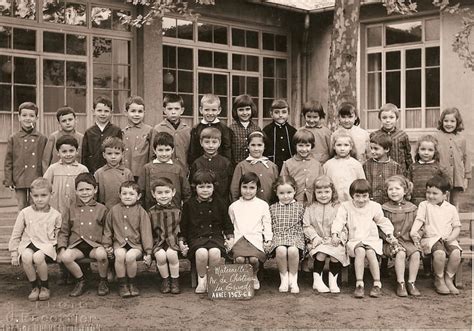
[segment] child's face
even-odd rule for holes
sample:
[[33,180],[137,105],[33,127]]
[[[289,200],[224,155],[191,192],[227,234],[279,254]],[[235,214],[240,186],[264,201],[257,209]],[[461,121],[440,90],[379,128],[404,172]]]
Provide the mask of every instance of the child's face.
[[247,122],[250,121],[252,114],[252,108],[249,106],[245,106],[241,107],[238,107],[236,110],[237,115],[239,119],[239,121],[243,122]]
[[219,149],[221,143],[220,140],[221,139],[213,138],[205,138],[201,139],[201,145],[204,151],[207,155],[212,156],[216,155],[218,152],[218,147]]
[[433,160],[436,148],[435,147],[434,143],[430,141],[422,141],[420,144],[418,151],[418,155],[419,155],[421,161],[426,162]]
[[97,187],[95,187],[91,184],[86,182],[80,182],[77,184],[76,191],[76,195],[83,204],[86,204],[90,202],[94,197],[97,192]]
[[66,164],[71,164],[75,162],[77,154],[77,150],[76,147],[68,144],[61,144],[63,145],[59,146],[58,155],[62,162]]
[[122,187],[120,191],[120,199],[123,204],[127,206],[131,206],[136,204],[139,199],[141,198],[141,194],[140,194],[134,189],[130,187]]
[[390,181],[388,184],[387,190],[387,194],[390,200],[394,202],[398,202],[402,201],[406,193],[404,187],[397,181]]
[[98,103],[95,108],[93,112],[94,115],[96,120],[98,124],[104,125],[108,124],[110,121],[112,116],[112,112],[111,108],[106,105],[102,103]]
[[359,208],[363,208],[370,200],[370,198],[369,193],[354,193],[354,195],[352,197],[355,207]]
[[372,157],[376,160],[383,160],[387,159],[389,151],[389,149],[385,149],[380,145],[371,142],[370,144],[370,148],[372,155]]
[[319,126],[320,124],[321,119],[318,112],[307,112],[304,116],[306,124],[306,126],[311,128]]
[[122,159],[123,155],[123,151],[118,148],[116,148],[106,147],[103,153],[103,156],[109,166],[114,167],[118,166],[120,163]]
[[443,127],[444,131],[448,133],[452,133],[456,128],[457,124],[457,122],[456,118],[454,114],[448,114],[444,116],[443,121]]
[[289,184],[282,184],[284,185],[279,185],[276,190],[276,194],[279,201],[280,202],[285,205],[291,203],[293,200],[296,192],[294,188]]
[[176,190],[167,186],[156,186],[154,190],[151,192],[153,197],[156,201],[159,204],[163,206],[168,205],[176,194]]
[[331,188],[329,187],[322,187],[320,188],[316,188],[315,191],[315,197],[318,202],[322,204],[328,204],[330,201],[331,203],[332,195],[333,193]]
[[133,103],[129,105],[128,110],[125,111],[127,117],[129,122],[135,125],[142,123],[145,115],[145,112],[144,105],[140,105],[135,103]]
[[203,103],[201,107],[200,108],[200,112],[206,122],[212,122],[217,118],[221,111],[220,103],[218,102],[214,102],[216,103]]
[[304,159],[308,157],[310,154],[312,147],[310,143],[300,142],[296,144],[296,151],[299,156]]
[[68,114],[60,116],[59,121],[60,126],[63,132],[72,132],[75,128],[76,122],[76,118],[73,113],[69,114]]
[[202,183],[197,185],[196,186],[196,193],[199,198],[204,201],[206,201],[210,199],[212,197],[214,189],[214,185],[211,183]]
[[180,119],[180,117],[183,113],[185,109],[185,108],[181,106],[180,102],[169,102],[171,103],[167,103],[163,110],[166,117],[169,121],[173,123],[177,123]]
[[342,126],[343,128],[348,129],[352,128],[356,120],[356,117],[354,113],[349,114],[351,115],[339,116],[338,119],[339,117],[339,122]]
[[351,142],[349,137],[341,137],[336,140],[334,144],[334,148],[335,152],[339,157],[344,158],[349,156],[352,149],[352,147]]
[[395,127],[397,120],[396,114],[392,111],[384,111],[380,113],[380,118],[383,128],[388,131],[392,130]]
[[25,130],[30,130],[34,127],[36,123],[38,118],[34,109],[25,109],[27,108],[20,110],[19,116],[19,120],[21,127]]
[[171,146],[167,145],[157,145],[154,151],[157,158],[159,162],[168,162],[171,158],[173,154],[174,150]]
[[265,146],[265,145],[262,138],[258,137],[254,137],[256,138],[252,138],[248,146],[250,156],[254,157],[255,158],[261,158],[263,154]]
[[276,108],[271,110],[271,116],[274,122],[275,122],[281,125],[286,123],[288,119],[289,115],[289,111],[287,107],[283,108]]
[[254,198],[256,196],[258,187],[257,188],[257,184],[254,182],[251,182],[247,183],[242,183],[241,186],[241,195],[244,200],[250,200]]
[[34,189],[31,189],[30,195],[33,202],[33,203],[38,210],[42,210],[46,208],[49,204],[51,196],[51,191],[47,188],[38,188]]
[[426,190],[426,197],[427,201],[433,204],[439,204],[443,202],[446,198],[446,193],[445,193],[438,188],[436,187],[427,187]]

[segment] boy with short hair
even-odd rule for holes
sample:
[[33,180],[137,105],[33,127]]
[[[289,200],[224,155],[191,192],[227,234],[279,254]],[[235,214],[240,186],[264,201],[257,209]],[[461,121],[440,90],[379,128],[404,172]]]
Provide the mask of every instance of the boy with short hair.
[[273,121],[262,129],[268,138],[268,142],[265,146],[264,156],[268,157],[273,162],[278,166],[279,171],[281,171],[283,163],[294,155],[296,150],[292,142],[294,134],[296,133],[296,129],[288,123],[289,112],[290,110],[287,101],[283,99],[277,99],[272,102],[270,113]]
[[95,201],[94,197],[97,191],[97,183],[91,173],[82,173],[77,176],[74,183],[75,187],[76,200],[62,213],[62,225],[58,235],[58,258],[66,267],[76,280],[76,284],[73,290],[70,294],[71,297],[77,297],[83,294],[86,289],[86,281],[80,266],[76,261],[85,257],[89,257],[93,259],[97,260],[100,279],[98,290],[98,296],[108,295],[109,291],[107,280],[108,260],[106,251],[102,245],[102,236],[107,212],[107,208],[103,205]]
[[122,132],[120,128],[110,122],[112,117],[112,102],[107,96],[99,96],[94,100],[93,107],[93,112],[95,119],[95,124],[86,130],[83,140],[82,149],[82,161],[92,174],[94,174],[96,170],[106,164],[101,147],[104,140],[108,137],[115,137],[122,138]]
[[230,162],[232,159],[231,144],[233,132],[223,123],[218,118],[218,116],[222,110],[219,97],[213,94],[205,94],[201,99],[199,111],[203,117],[200,123],[193,127],[191,131],[190,144],[188,155],[188,163],[191,167],[195,160],[204,154],[204,151],[201,144],[201,134],[202,130],[209,127],[213,127],[217,129],[221,132],[220,146],[218,151],[221,156],[226,157]]
[[182,97],[177,94],[168,94],[164,96],[163,103],[163,111],[165,119],[154,127],[155,132],[168,132],[174,139],[174,145],[173,162],[175,161],[182,166],[187,174],[189,167],[187,159],[190,143],[191,131],[191,127],[182,121],[181,120],[181,116],[185,109]]
[[38,118],[38,106],[32,102],[23,102],[18,109],[18,114],[20,126],[20,130],[16,133],[10,136],[8,140],[4,163],[4,185],[15,191],[16,198],[18,202],[18,211],[28,206],[28,201],[30,193],[30,186],[35,179],[42,176],[42,156],[47,140],[47,138],[36,130],[36,125]]
[[385,181],[392,176],[397,175],[403,175],[403,171],[398,163],[391,159],[389,155],[392,146],[392,142],[389,136],[379,135],[375,135],[370,138],[370,147],[372,155],[372,158],[368,159],[363,165],[365,175],[371,186],[372,200],[382,205],[389,201],[385,187]]
[[[410,235],[416,245],[420,245],[424,254],[432,254],[433,262],[433,269],[435,276],[434,284],[437,292],[440,294],[459,294],[459,290],[455,286],[453,280],[456,272],[461,261],[461,249],[457,239],[460,233],[461,225],[457,208],[447,201],[447,195],[451,187],[449,180],[446,176],[435,176],[426,182],[426,201],[421,202],[418,207],[417,215],[411,230]],[[423,236],[421,238],[418,231],[423,227]],[[445,272],[446,259],[447,263]]]
[[311,100],[305,103],[302,110],[302,113],[305,120],[305,125],[298,129],[299,130],[305,129],[313,133],[315,140],[314,146],[311,151],[315,158],[322,164],[326,162],[330,158],[331,142],[331,137],[332,131],[323,124],[325,117],[325,113],[323,107],[319,101]]
[[147,213],[140,204],[141,192],[139,186],[133,181],[128,181],[120,184],[120,202],[111,208],[106,218],[106,222],[103,235],[102,242],[109,256],[113,254],[115,257],[115,269],[118,283],[119,283],[119,295],[124,298],[137,296],[140,294],[135,282],[137,270],[137,260],[142,257],[146,265],[150,266],[152,261],[151,256],[153,244],[153,240],[150,220]]
[[408,135],[402,130],[397,128],[396,125],[400,115],[398,108],[394,104],[388,103],[381,107],[378,114],[379,119],[383,126],[378,130],[371,133],[370,137],[381,135],[383,136],[390,137],[392,141],[392,147],[389,154],[390,157],[401,166],[402,174],[406,177],[408,168],[413,162],[411,154],[411,147]]
[[61,137],[65,135],[69,135],[74,137],[78,143],[78,147],[76,157],[77,162],[81,163],[83,134],[76,131],[76,114],[73,108],[68,106],[64,106],[57,109],[56,116],[58,122],[60,126],[60,129],[52,133],[48,138],[46,146],[44,150],[42,164],[43,165],[43,174],[50,165],[59,161],[59,157],[57,153],[56,154],[57,149],[55,149],[56,141]]
[[211,170],[215,175],[217,184],[215,188],[215,194],[221,198],[227,205],[229,201],[229,188],[233,172],[231,161],[225,157],[219,154],[219,148],[221,144],[221,132],[216,128],[210,127],[202,130],[200,136],[200,141],[204,154],[195,160],[190,169],[190,178],[193,178],[194,174],[199,170]]
[[97,201],[105,205],[109,209],[120,202],[119,193],[120,185],[124,182],[129,181],[133,181],[134,179],[132,172],[121,163],[125,146],[122,140],[116,137],[108,137],[103,141],[101,148],[103,157],[106,161],[106,164],[97,170],[94,175],[98,185]]
[[191,195],[191,190],[187,179],[187,175],[184,169],[176,164],[172,157],[175,147],[173,138],[168,132],[158,132],[154,138],[153,145],[153,149],[156,157],[152,162],[148,163],[144,166],[144,175],[139,180],[139,185],[144,193],[144,206],[146,210],[148,210],[157,203],[152,194],[151,183],[160,177],[164,177],[168,178],[172,181],[176,191],[172,201],[175,207],[181,209],[183,202],[189,199]]
[[139,96],[130,96],[125,103],[125,112],[128,122],[126,127],[122,131],[123,139],[125,146],[123,162],[126,168],[130,169],[136,181],[143,175],[143,166],[151,160],[152,152],[151,148],[153,133],[153,129],[151,126],[144,123],[145,109],[144,100]]
[[63,135],[56,142],[55,148],[60,159],[48,167],[43,177],[47,179],[52,185],[53,192],[50,204],[61,213],[63,213],[75,199],[75,187],[74,183],[75,179],[79,174],[88,172],[87,168],[76,160],[78,148],[78,141],[73,136]]

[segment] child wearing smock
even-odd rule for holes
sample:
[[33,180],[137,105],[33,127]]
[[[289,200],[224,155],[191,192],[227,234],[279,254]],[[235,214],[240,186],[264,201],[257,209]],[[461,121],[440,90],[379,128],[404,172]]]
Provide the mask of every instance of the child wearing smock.
[[[349,265],[349,261],[345,247],[345,240],[342,240],[340,244],[334,246],[331,241],[331,227],[340,204],[337,198],[337,193],[332,182],[329,177],[323,175],[317,178],[314,183],[315,201],[310,205],[306,207],[303,219],[303,228],[306,240],[309,241],[307,247],[310,256],[314,257],[313,280],[313,289],[315,289],[320,293],[339,293],[340,290],[337,284],[337,279],[342,267]],[[330,257],[329,270],[329,288],[324,284],[322,274],[326,257]],[[343,231],[344,236],[347,236],[346,231]]]

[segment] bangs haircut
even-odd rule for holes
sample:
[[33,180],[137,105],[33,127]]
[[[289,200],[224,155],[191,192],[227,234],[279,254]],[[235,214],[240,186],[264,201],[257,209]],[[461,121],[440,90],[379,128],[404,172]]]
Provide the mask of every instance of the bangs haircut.
[[52,190],[52,186],[48,179],[41,177],[37,177],[30,185],[30,190],[37,189],[47,189],[51,194]]
[[371,187],[369,182],[365,179],[355,179],[350,186],[349,191],[351,198],[357,193],[359,194],[363,194],[368,193],[370,197],[371,193]]
[[338,202],[338,195],[333,182],[332,181],[329,177],[325,175],[320,175],[322,176],[317,177],[314,182],[313,184],[314,190],[319,189],[330,188],[332,192],[331,201],[334,204]]
[[70,145],[75,147],[76,149],[77,150],[79,146],[78,142],[76,138],[70,135],[64,135],[57,139],[55,146],[56,150],[59,151],[59,149],[61,146],[62,145]]
[[426,188],[432,187],[436,187],[444,193],[448,193],[451,189],[450,179],[445,176],[438,175],[429,179],[426,184]]
[[125,188],[130,188],[137,192],[137,194],[141,194],[141,190],[138,184],[134,181],[133,181],[129,180],[131,181],[126,181],[121,184],[119,189],[119,193],[121,193],[122,189]]
[[73,114],[74,116],[74,118],[76,118],[76,114],[73,108],[68,106],[65,106],[58,108],[56,112],[56,116],[58,123],[60,120],[61,116],[64,116],[69,114]]
[[174,139],[172,135],[166,132],[158,132],[155,136],[153,140],[153,149],[157,149],[155,148],[160,145],[165,146],[169,146],[172,148],[174,148]]
[[338,116],[343,117],[348,117],[352,116],[353,113],[355,117],[356,117],[356,119],[354,123],[356,126],[360,124],[360,119],[356,108],[353,104],[349,102],[344,102],[346,103],[342,103],[338,109]]
[[218,103],[218,104],[220,108],[220,98],[217,96],[213,94],[204,94],[200,101],[200,107],[203,107],[203,104],[211,104]]
[[279,176],[275,181],[272,186],[274,192],[276,192],[279,186],[288,184],[293,187],[296,193],[297,188],[297,184],[294,178],[290,176]]
[[163,99],[163,107],[165,107],[170,103],[175,103],[179,102],[181,107],[184,107],[184,103],[183,99],[180,95],[176,94],[166,94]]
[[304,129],[300,129],[295,133],[292,139],[293,144],[295,145],[299,143],[304,143],[304,144],[308,143],[311,144],[311,148],[315,148],[315,139],[314,135],[311,131]]
[[356,147],[354,141],[352,137],[349,133],[342,131],[336,131],[332,139],[331,152],[330,150],[331,157],[335,155],[336,155],[335,150],[335,143],[336,145],[338,139],[343,138],[348,138],[351,146],[350,156],[354,158],[358,157],[357,156],[357,152]]
[[18,113],[21,114],[21,111],[24,109],[28,109],[33,110],[35,111],[35,115],[38,116],[38,114],[39,110],[37,105],[35,103],[31,102],[24,102],[20,104],[18,108]]
[[265,133],[261,131],[252,131],[247,137],[247,144],[249,145],[254,138],[259,138],[263,140],[264,145],[268,144],[267,143],[267,137]]
[[102,146],[102,152],[105,152],[105,149],[108,148],[120,149],[123,152],[125,148],[125,146],[122,140],[123,139],[121,139],[117,137],[108,137],[103,141]]
[[213,184],[215,187],[217,183],[216,181],[216,177],[215,173],[211,170],[205,169],[198,169],[194,175],[193,175],[191,183],[194,190],[196,186],[202,184]]
[[236,97],[233,103],[232,110],[232,118],[237,121],[238,121],[237,108],[240,108],[250,106],[251,108],[251,115],[250,119],[251,119],[257,116],[257,109],[255,104],[253,100],[249,95],[245,94]]
[[450,115],[453,114],[456,120],[456,127],[453,133],[457,133],[462,131],[464,130],[464,126],[462,118],[459,109],[454,107],[450,107],[452,108],[447,108],[443,110],[438,121],[438,129],[444,132],[446,132],[444,129],[443,125],[443,121],[446,115]]
[[308,113],[309,113],[313,112],[318,114],[320,119],[324,119],[325,117],[325,113],[322,104],[318,101],[314,100],[310,100],[306,102],[305,103],[302,109],[302,111],[303,116],[304,116]]
[[414,161],[418,161],[421,159],[418,153],[420,147],[423,142],[429,142],[433,143],[434,149],[434,156],[433,158],[435,161],[439,161],[439,159],[438,140],[432,135],[427,135],[420,137],[418,141],[417,142],[415,151],[416,151],[414,159],[416,160]]
[[284,99],[276,99],[272,102],[271,107],[271,111],[275,110],[276,109],[288,108],[288,112],[290,112],[290,108],[288,102]]
[[110,108],[111,112],[113,112],[112,103],[111,99],[107,96],[103,95],[102,96],[98,96],[98,97],[94,99],[93,104],[93,108],[95,109],[98,104],[101,103],[105,105]]
[[204,129],[203,129],[200,134],[200,138],[201,142],[202,140],[207,138],[210,139],[218,139],[220,142],[221,138],[222,134],[221,134],[220,130],[214,127],[208,127]]
[[151,182],[151,191],[154,192],[156,187],[167,187],[171,189],[171,190],[175,190],[175,187],[173,183],[169,178],[165,177],[160,177]]
[[381,107],[378,113],[378,117],[380,121],[381,117],[381,114],[384,112],[393,112],[398,120],[400,116],[400,113],[398,107],[394,104],[391,103],[387,103]]
[[411,182],[405,177],[401,175],[395,175],[390,177],[385,181],[384,186],[384,187],[387,192],[389,184],[393,182],[399,183],[401,187],[403,187],[405,192],[405,196],[404,194],[406,200],[410,200],[413,189],[413,183]]
[[242,184],[247,184],[253,182],[257,185],[257,189],[258,191],[261,187],[261,183],[259,178],[257,174],[253,172],[245,172],[241,177],[239,183],[239,190]]
[[125,104],[125,110],[128,111],[130,106],[130,105],[134,103],[138,105],[142,105],[144,108],[145,111],[145,104],[143,98],[139,96],[130,96],[127,100]]
[[90,173],[80,173],[75,179],[75,186],[76,190],[79,184],[79,183],[84,182],[91,185],[95,188],[98,186],[97,181],[96,181],[94,176]]
[[390,137],[384,134],[380,134],[376,133],[370,137],[370,143],[373,143],[378,145],[385,149],[391,150],[393,145],[392,140]]

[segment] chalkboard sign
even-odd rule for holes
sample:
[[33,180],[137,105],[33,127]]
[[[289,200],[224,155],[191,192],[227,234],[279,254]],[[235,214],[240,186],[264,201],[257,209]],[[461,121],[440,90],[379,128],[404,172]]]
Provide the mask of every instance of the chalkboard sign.
[[247,264],[225,264],[208,269],[208,297],[211,299],[228,299],[243,300],[250,299],[254,296],[253,279],[253,270],[251,265]]

